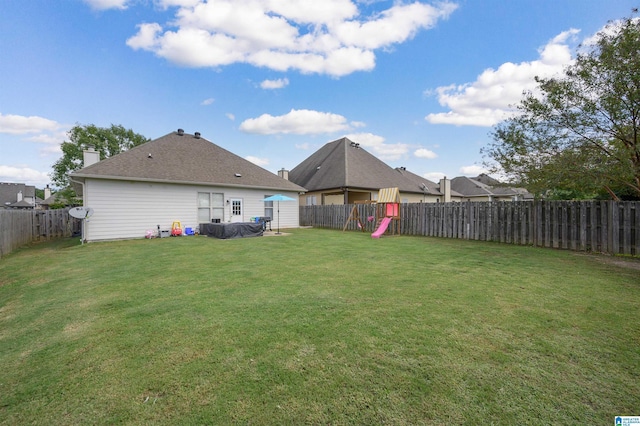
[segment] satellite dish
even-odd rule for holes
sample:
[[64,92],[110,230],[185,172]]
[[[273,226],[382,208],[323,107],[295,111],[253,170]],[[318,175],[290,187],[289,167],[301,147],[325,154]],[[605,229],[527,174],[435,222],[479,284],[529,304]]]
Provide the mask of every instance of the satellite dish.
[[71,209],[70,208],[69,213],[72,217],[80,219],[86,219],[93,215],[93,209],[89,207],[75,207]]

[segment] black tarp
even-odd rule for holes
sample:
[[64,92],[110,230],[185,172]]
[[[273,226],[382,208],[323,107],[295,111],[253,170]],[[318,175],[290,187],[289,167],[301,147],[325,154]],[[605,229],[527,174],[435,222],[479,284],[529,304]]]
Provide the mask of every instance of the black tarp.
[[243,223],[204,223],[200,224],[200,235],[205,235],[211,237],[222,239],[241,238],[263,236],[263,223],[241,222]]

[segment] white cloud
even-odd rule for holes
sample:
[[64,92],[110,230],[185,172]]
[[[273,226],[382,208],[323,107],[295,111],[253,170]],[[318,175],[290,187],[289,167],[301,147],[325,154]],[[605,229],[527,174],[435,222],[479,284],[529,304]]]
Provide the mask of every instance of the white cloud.
[[310,144],[308,143],[303,143],[301,144],[295,144],[295,148],[297,149],[304,150],[309,150],[310,148]]
[[37,116],[25,116],[6,114],[7,115],[0,114],[0,134],[19,135],[23,135],[22,141],[27,142],[34,142],[42,145],[40,152],[41,156],[57,155],[61,153],[60,145],[65,140],[67,127],[53,120]]
[[234,121],[235,119],[235,115],[231,113],[226,113],[225,115],[229,120]]
[[[585,53],[596,45],[603,35],[610,36],[615,36],[621,29],[624,23],[624,20],[615,20],[610,22],[602,28],[597,32],[586,38],[582,42],[580,48],[580,53]],[[631,22],[637,23],[640,21],[640,17],[634,17]]]
[[44,131],[54,131],[62,127],[56,122],[42,117],[34,116],[4,115],[0,113],[0,133],[17,134],[38,133]]
[[245,159],[261,167],[264,167],[268,165],[269,164],[269,160],[265,158],[261,158],[253,156],[246,156]]
[[161,0],[158,5],[165,8],[176,7],[175,19],[164,27],[158,23],[143,23],[138,26],[138,32],[127,40],[127,45],[136,50],[146,50],[177,64],[192,67],[218,67],[235,63],[244,63],[280,71],[297,70],[303,73],[327,74],[337,77],[360,71],[372,70],[375,66],[375,50],[406,42],[421,30],[432,28],[439,21],[448,17],[458,7],[454,3],[440,2],[432,6],[416,1],[407,4],[398,2],[389,8],[368,16],[358,9],[358,4],[350,0],[208,0]]
[[439,182],[439,180],[445,178],[446,176],[444,173],[440,172],[428,172],[430,173],[425,173],[424,172],[423,177],[434,182]]
[[213,104],[215,100],[214,98],[208,98],[204,100],[201,103],[202,106],[207,106]]
[[127,4],[130,0],[84,0],[85,4],[86,3],[94,9],[98,10],[117,9],[123,10],[127,8]]
[[202,0],[156,0],[156,4],[162,9],[165,10],[171,7],[191,7],[196,5]]
[[[497,70],[487,69],[472,83],[439,87],[435,91],[440,105],[448,108],[449,112],[428,114],[424,119],[433,124],[444,124],[486,126],[492,126],[514,114],[516,109],[512,106],[518,104],[522,97],[523,91],[530,91],[535,92],[537,85],[534,79],[536,76],[543,77],[549,77],[559,74],[573,61],[568,41],[577,34],[578,30],[572,29],[562,33],[555,37],[545,46],[539,50],[539,58],[533,61],[516,64],[508,62],[501,65]],[[425,91],[426,95],[432,91]]]
[[158,23],[147,24],[149,23],[138,24],[138,33],[134,36],[129,38],[125,43],[134,50],[142,49],[147,50],[152,50],[158,48],[158,46],[156,42],[157,34],[162,31],[162,27]]
[[470,166],[464,166],[459,169],[459,170],[462,175],[474,177],[479,175],[483,173],[488,173],[487,169],[479,165],[472,165]]
[[458,6],[451,3],[444,3],[437,7],[417,2],[409,4],[397,3],[389,9],[384,11],[377,17],[363,23],[358,21],[343,21],[335,26],[335,32],[338,38],[344,45],[372,49],[384,47],[397,43],[401,43],[411,38],[421,29],[427,29],[433,27],[439,19],[445,18],[455,10]]
[[370,133],[358,133],[356,134],[349,134],[345,136],[352,141],[358,143],[364,147],[371,148],[378,146],[384,145],[385,138],[381,136]]
[[286,77],[282,79],[270,80],[265,80],[260,83],[260,87],[263,89],[279,89],[285,87],[289,85],[289,81]]
[[346,118],[337,114],[316,111],[303,109],[299,110],[292,109],[289,113],[279,116],[273,116],[269,114],[264,114],[257,118],[247,119],[240,124],[240,130],[247,133],[262,134],[317,134],[330,133],[347,130],[350,128]]
[[410,148],[408,144],[400,143],[391,144],[385,143],[385,138],[381,136],[370,133],[358,133],[346,135],[347,138],[354,142],[358,143],[380,159],[386,161],[393,161],[398,160],[407,154]]
[[23,183],[42,187],[43,186],[50,182],[50,178],[47,173],[41,172],[25,166],[14,166],[0,165],[0,181],[7,182],[12,182]]
[[415,151],[414,152],[414,156],[418,158],[433,159],[437,158],[438,156],[436,153],[428,149],[424,148],[420,148]]

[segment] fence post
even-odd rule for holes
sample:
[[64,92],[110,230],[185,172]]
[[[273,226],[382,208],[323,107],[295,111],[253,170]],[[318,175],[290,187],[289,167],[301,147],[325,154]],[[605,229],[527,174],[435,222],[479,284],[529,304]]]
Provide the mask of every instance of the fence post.
[[611,202],[611,207],[610,212],[611,216],[610,227],[610,234],[611,238],[610,253],[613,254],[619,254],[620,250],[619,230],[620,230],[619,214],[620,212],[620,203],[616,202]]
[[631,233],[632,235],[631,226],[631,222],[632,218],[631,213],[631,202],[624,202],[623,205],[623,245],[622,250],[625,255],[630,255],[632,251],[631,250]]

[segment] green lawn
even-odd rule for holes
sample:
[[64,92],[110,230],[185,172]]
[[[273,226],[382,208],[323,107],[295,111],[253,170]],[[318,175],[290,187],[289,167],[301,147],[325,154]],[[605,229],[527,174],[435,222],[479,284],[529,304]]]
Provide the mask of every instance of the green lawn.
[[191,237],[80,244],[71,239],[24,248],[0,260],[0,423],[7,424],[395,424],[484,424],[613,424],[615,415],[640,415],[640,270],[608,263],[603,256],[471,241],[410,237],[385,237],[377,241],[362,233],[307,229],[286,236],[225,240]]

